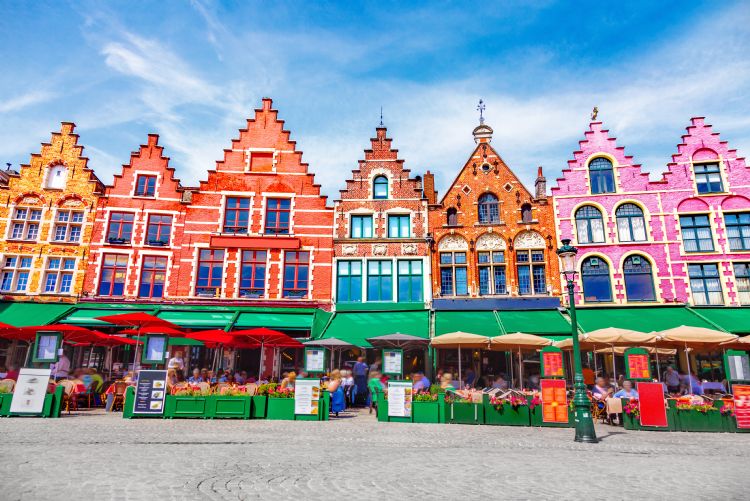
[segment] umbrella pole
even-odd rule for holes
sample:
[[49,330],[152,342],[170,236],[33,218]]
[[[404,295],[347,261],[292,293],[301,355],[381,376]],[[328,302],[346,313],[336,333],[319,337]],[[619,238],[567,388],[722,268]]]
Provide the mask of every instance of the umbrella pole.
[[135,373],[136,372],[138,353],[138,347],[140,342],[141,328],[140,324],[138,325],[137,334],[137,338],[134,353],[133,372]]
[[113,354],[113,347],[109,347],[109,377],[110,381],[112,378],[112,370],[113,360],[112,362]]
[[614,345],[611,346],[612,352],[612,361],[614,378],[615,382],[615,387],[617,384],[617,376],[616,369],[615,350]]
[[655,348],[656,359],[657,369],[657,381],[661,381],[661,377],[660,362],[659,357],[658,348]]
[[263,379],[262,378],[263,363],[264,347],[264,343],[262,339],[261,345],[259,361],[259,380]]
[[599,376],[598,375],[598,368],[597,357],[596,348],[594,344],[593,354],[595,369],[595,377]]
[[685,352],[687,367],[687,373],[689,385],[690,392],[691,396],[693,394],[692,379],[692,373],[690,363],[690,353],[688,352],[687,341],[685,344]]
[[523,384],[523,362],[521,350],[520,346],[520,344],[518,348],[519,364],[519,378],[520,382],[519,389],[523,389],[524,385]]
[[458,359],[459,379],[459,388],[462,384],[462,372],[461,351],[461,347],[462,346],[458,345]]
[[[513,367],[513,362],[512,358],[513,356],[513,352],[511,351],[505,354],[510,356],[510,363],[508,364],[510,368],[511,378],[511,386],[516,389],[515,381],[515,377]],[[506,356],[506,360],[507,362],[507,358]]]
[[31,352],[32,343],[33,342],[29,341],[27,343],[27,348],[25,358],[24,367],[27,367],[29,363],[29,359]]

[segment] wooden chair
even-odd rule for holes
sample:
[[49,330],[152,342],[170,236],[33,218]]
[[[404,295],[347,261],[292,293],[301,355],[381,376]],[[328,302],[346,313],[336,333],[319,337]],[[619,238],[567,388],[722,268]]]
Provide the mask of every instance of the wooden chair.
[[2,379],[4,380],[0,380],[0,388],[6,389],[8,393],[12,393],[13,392],[15,387],[16,381],[12,379]]
[[57,383],[62,386],[63,386],[64,390],[63,399],[63,405],[65,406],[65,410],[70,414],[71,403],[76,410],[78,409],[78,394],[74,392],[77,385],[74,381],[70,380],[61,380]]
[[124,410],[125,393],[128,386],[127,382],[123,381],[116,381],[114,384],[113,403],[112,401],[111,411],[120,410]]

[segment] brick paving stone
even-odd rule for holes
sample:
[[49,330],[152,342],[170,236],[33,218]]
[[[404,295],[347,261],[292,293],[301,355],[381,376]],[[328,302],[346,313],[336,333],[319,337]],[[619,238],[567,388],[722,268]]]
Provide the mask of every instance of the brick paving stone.
[[354,496],[358,499],[477,499],[490,497],[508,499],[579,499],[586,494],[611,499],[656,499],[686,497],[693,499],[747,499],[750,482],[746,471],[750,453],[750,434],[723,434],[636,432],[608,426],[596,427],[602,442],[596,445],[576,444],[570,429],[380,423],[367,413],[328,422],[122,419],[119,414],[107,415],[97,411],[53,419],[19,418],[0,419],[2,450],[0,457],[0,500],[89,499],[157,500],[168,499],[293,499],[318,500]]

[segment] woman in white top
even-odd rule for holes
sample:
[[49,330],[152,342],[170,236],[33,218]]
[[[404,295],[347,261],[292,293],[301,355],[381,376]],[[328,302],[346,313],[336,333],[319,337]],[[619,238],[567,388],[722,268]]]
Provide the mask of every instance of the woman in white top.
[[170,358],[168,362],[167,369],[184,370],[185,364],[184,365],[183,353],[180,351],[176,351],[174,357]]

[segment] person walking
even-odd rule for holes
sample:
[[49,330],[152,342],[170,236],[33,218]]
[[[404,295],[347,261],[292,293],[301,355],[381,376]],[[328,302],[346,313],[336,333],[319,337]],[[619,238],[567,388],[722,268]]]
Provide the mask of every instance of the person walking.
[[354,399],[357,406],[362,406],[366,405],[366,400],[368,392],[367,385],[367,376],[369,369],[368,365],[364,362],[364,358],[360,356],[354,365],[353,370],[355,389],[355,395]]

